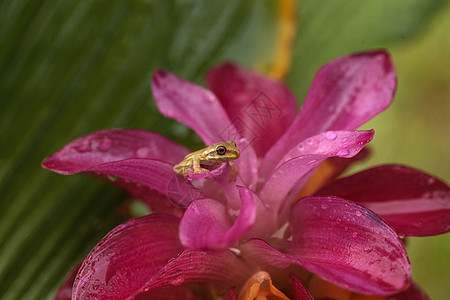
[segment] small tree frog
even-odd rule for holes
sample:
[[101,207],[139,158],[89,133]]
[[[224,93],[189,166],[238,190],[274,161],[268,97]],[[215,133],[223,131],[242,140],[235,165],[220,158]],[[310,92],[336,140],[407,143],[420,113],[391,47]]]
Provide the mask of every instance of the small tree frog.
[[205,173],[211,170],[204,168],[200,165],[206,166],[210,166],[214,169],[224,162],[228,162],[232,168],[232,176],[231,180],[234,180],[238,172],[237,168],[232,161],[236,159],[240,156],[240,152],[236,145],[233,141],[227,141],[213,144],[203,149],[190,153],[184,157],[184,159],[173,167],[174,172],[186,178],[187,171],[191,168],[193,169],[193,174]]

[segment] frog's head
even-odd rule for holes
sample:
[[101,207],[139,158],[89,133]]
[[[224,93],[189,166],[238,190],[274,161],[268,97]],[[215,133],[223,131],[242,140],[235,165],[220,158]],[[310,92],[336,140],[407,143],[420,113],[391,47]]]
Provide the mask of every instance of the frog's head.
[[228,142],[223,142],[214,144],[209,147],[208,148],[207,160],[221,162],[228,161],[236,159],[240,156],[240,152],[236,145],[233,141],[226,141]]

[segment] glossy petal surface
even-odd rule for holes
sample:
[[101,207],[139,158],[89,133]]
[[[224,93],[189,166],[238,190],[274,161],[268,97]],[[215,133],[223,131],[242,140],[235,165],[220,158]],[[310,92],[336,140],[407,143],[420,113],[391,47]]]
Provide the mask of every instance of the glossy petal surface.
[[278,139],[287,129],[293,121],[297,111],[297,107],[295,97],[285,86],[278,82],[274,81],[231,63],[226,63],[210,70],[207,75],[206,79],[209,87],[219,99],[227,112],[228,116],[237,127],[246,139],[251,142],[253,147],[259,156],[263,156],[266,152]]
[[202,199],[194,201],[186,210],[180,224],[180,239],[184,246],[191,249],[218,249],[230,247],[237,241],[239,237],[249,230],[254,223],[256,216],[256,210],[254,201],[249,191],[245,188],[239,186],[239,191],[242,203],[239,214],[233,224],[228,210],[223,204],[216,200],[210,199]]
[[92,167],[88,169],[82,170],[85,172],[91,172],[102,176],[106,176],[112,178],[115,176],[119,177],[127,181],[131,181],[138,185],[140,184],[155,190],[160,193],[165,194],[169,183],[175,175],[170,164],[158,160],[146,159],[126,159],[126,160],[101,164]]
[[118,161],[130,158],[147,158],[160,160],[169,163],[174,164],[182,160],[184,156],[188,153],[187,149],[157,134],[140,130],[129,130],[114,129],[110,130],[104,130],[95,132],[75,140],[64,147],[43,161],[42,166],[60,174],[72,174],[85,171],[94,166],[104,163]]
[[[83,163],[84,169],[79,166],[73,166],[73,169],[68,169],[65,164],[66,171],[75,172],[71,170],[76,170],[76,172],[86,172],[91,173],[109,180],[125,190],[134,197],[140,198],[151,207],[155,208],[159,211],[168,212],[172,211],[171,203],[167,202],[168,198],[162,195],[166,195],[172,199],[175,204],[185,201],[193,201],[192,196],[189,194],[192,188],[189,184],[177,184],[177,176],[172,169],[173,165],[159,160],[131,158],[122,160],[90,165]],[[52,163],[51,168],[59,168],[56,164]],[[159,199],[163,199],[166,203],[158,203]],[[188,200],[179,200],[185,199],[186,194],[190,196]],[[159,194],[154,194],[155,190]]]
[[261,240],[251,240],[245,247],[245,252],[254,257],[278,267],[284,268],[291,264],[298,264],[319,276],[333,283],[359,293],[378,295],[387,295],[397,293],[407,288],[411,279],[411,269],[404,246],[396,234],[384,221],[371,211],[344,199],[328,197],[307,197],[300,200],[295,204],[291,218],[292,242],[285,245],[285,254]]
[[378,295],[389,294],[403,290],[409,285],[411,278],[411,269],[404,246],[396,234],[384,221],[371,211],[340,198],[314,197],[307,197],[300,200],[295,204],[291,219],[293,242],[288,247],[288,253],[302,260],[304,267],[318,275],[336,284],[358,292]]
[[221,104],[213,93],[201,87],[167,72],[161,71],[154,72],[152,83],[152,91],[157,105],[161,113],[182,123],[193,129],[202,139],[207,146],[213,143],[229,140],[224,134],[228,127],[231,131],[233,126]]
[[177,300],[181,299],[186,300],[201,300],[201,298],[197,296],[186,286],[180,285],[182,286],[171,286],[158,288],[150,290],[146,292],[145,291],[133,298],[133,300]]
[[169,261],[169,262],[146,286],[143,290],[149,290],[166,286],[178,286],[182,284],[197,283],[208,283],[223,288],[228,288],[231,286],[241,286],[251,274],[251,270],[242,259],[238,258],[235,254],[228,250],[209,250],[205,251],[191,250],[185,250],[183,253]]
[[134,219],[120,225],[113,230],[93,249],[80,268],[74,284],[73,299],[110,299],[125,299],[138,294],[142,287],[162,269],[170,259],[183,251],[177,235],[179,219],[168,215],[154,214],[145,217]]
[[396,80],[395,71],[388,55],[384,50],[374,52],[366,52],[337,59],[327,64],[318,71],[299,114],[289,129],[267,154],[263,166],[263,173],[267,174],[275,166],[285,153],[305,139],[321,132],[332,130],[354,130],[390,105],[396,86]]
[[337,180],[317,193],[319,195],[332,195],[342,197],[364,205],[374,211],[390,224],[399,234],[410,236],[424,236],[444,233],[450,231],[450,188],[443,182],[427,174],[407,167],[396,165],[384,165],[363,171],[348,177]]
[[261,190],[261,199],[270,207],[274,208],[282,204],[281,201],[286,199],[287,195],[291,192],[291,196],[285,201],[289,201],[301,190],[312,171],[316,168],[326,159],[330,157],[336,156],[348,158],[356,155],[372,138],[374,133],[371,129],[370,131],[333,131],[322,133],[313,137],[309,138],[298,145],[285,155],[279,166],[272,172]]
[[314,300],[313,298],[301,281],[294,275],[290,273],[289,280],[292,286],[292,299],[295,300]]

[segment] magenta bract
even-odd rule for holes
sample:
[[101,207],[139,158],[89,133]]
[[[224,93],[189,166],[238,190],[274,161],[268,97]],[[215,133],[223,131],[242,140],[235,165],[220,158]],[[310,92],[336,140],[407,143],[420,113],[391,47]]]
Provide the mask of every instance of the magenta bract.
[[[340,58],[326,65],[317,73],[300,113],[296,116],[296,103],[291,93],[281,84],[230,63],[212,69],[206,78],[212,92],[164,71],[155,71],[151,86],[156,103],[161,113],[192,128],[207,145],[233,139],[242,153],[235,163],[239,171],[235,181],[230,180],[230,168],[227,163],[209,173],[191,174],[186,180],[171,170],[188,153],[187,149],[153,133],[136,130],[105,130],[93,133],[72,142],[42,162],[44,167],[62,174],[88,172],[106,178],[147,203],[155,213],[129,221],[112,230],[91,252],[82,264],[73,286],[72,299],[126,299],[130,298],[143,299],[152,295],[165,295],[166,299],[195,298],[196,294],[189,289],[191,284],[203,285],[219,295],[234,295],[254,272],[267,268],[288,279],[287,267],[296,266],[352,291],[372,295],[393,295],[402,292],[420,294],[407,290],[411,283],[411,268],[404,246],[398,235],[426,235],[447,232],[449,228],[449,187],[440,181],[413,169],[396,166],[384,166],[338,180],[310,197],[298,199],[298,195],[318,166],[328,158],[353,158],[373,138],[374,130],[354,130],[390,105],[396,86],[396,79],[391,60],[385,51],[374,51]],[[312,298],[296,276],[290,275],[293,297]]]

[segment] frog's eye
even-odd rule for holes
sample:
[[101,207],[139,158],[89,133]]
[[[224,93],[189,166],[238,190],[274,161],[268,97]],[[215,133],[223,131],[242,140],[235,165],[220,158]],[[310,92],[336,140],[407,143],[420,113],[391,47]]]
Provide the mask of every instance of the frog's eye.
[[226,154],[227,150],[225,146],[218,146],[216,149],[216,153],[221,156]]

